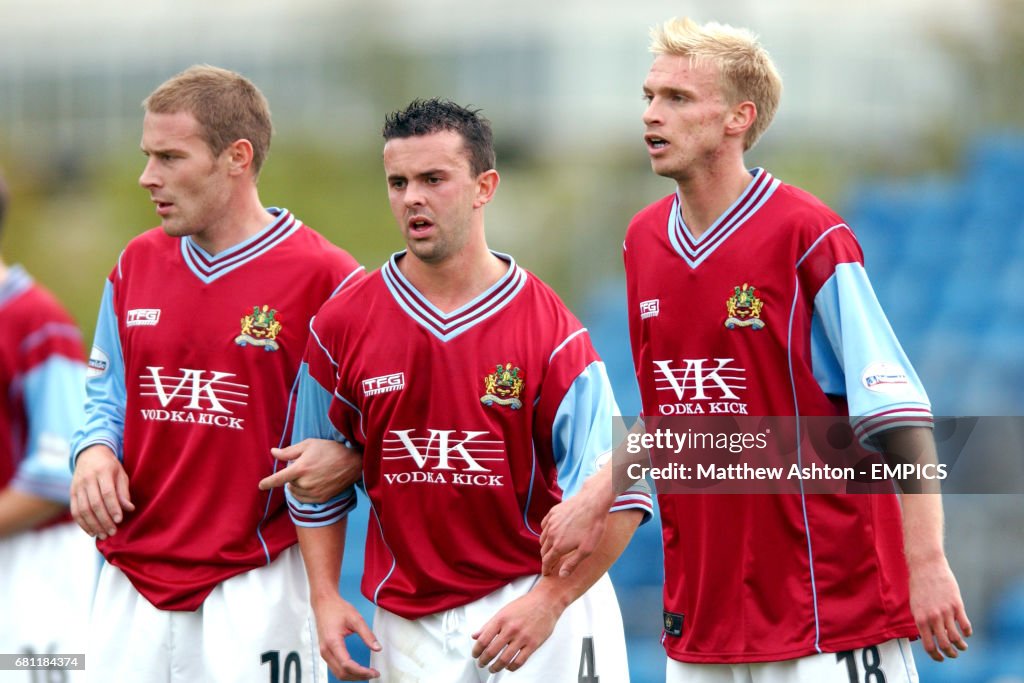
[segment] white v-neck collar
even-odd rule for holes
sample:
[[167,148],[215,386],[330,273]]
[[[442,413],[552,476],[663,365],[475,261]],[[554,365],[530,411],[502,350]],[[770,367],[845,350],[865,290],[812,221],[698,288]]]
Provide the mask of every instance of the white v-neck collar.
[[406,251],[394,253],[391,258],[381,269],[382,279],[397,303],[409,316],[441,341],[449,341],[505,308],[516,296],[526,283],[527,273],[517,265],[510,255],[492,251],[495,256],[509,263],[509,269],[498,281],[468,303],[448,313],[442,312],[417,290],[398,268],[398,260],[406,255]]
[[201,281],[208,284],[265,253],[286,239],[300,227],[301,223],[287,210],[269,206],[267,210],[275,219],[258,233],[216,255],[211,255],[187,235],[181,239],[181,252],[187,266]]
[[680,206],[681,198],[677,192],[672,204],[667,226],[669,240],[675,250],[691,268],[696,268],[705,260],[730,236],[760,209],[781,183],[763,168],[756,168],[751,171],[752,179],[738,199],[698,238],[694,238],[682,218]]

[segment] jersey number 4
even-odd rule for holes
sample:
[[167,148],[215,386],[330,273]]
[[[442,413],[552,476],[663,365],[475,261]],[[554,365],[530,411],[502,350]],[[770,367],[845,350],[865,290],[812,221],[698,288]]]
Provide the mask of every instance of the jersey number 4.
[[594,645],[592,637],[585,637],[582,641],[582,647],[578,677],[578,683],[601,683],[596,669]]

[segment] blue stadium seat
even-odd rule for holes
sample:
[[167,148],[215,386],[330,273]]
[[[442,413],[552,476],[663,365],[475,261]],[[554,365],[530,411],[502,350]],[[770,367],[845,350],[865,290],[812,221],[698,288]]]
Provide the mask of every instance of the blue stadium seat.
[[990,618],[993,637],[1001,642],[1014,643],[1024,650],[1024,575],[1006,587],[996,601],[992,609]]

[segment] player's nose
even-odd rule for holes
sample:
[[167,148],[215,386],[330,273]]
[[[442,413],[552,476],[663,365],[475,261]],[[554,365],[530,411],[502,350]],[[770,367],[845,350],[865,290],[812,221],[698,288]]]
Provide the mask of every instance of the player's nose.
[[144,188],[149,188],[159,186],[159,177],[154,168],[154,160],[150,157],[149,157],[141,174],[138,180],[139,184]]

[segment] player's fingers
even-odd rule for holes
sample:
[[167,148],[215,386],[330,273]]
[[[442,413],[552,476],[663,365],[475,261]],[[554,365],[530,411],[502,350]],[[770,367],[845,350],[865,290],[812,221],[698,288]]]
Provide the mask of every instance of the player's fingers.
[[380,677],[380,673],[374,669],[362,666],[353,660],[349,660],[342,663],[338,672],[336,672],[340,680],[349,681],[358,681],[375,679]]
[[542,575],[546,576],[550,575],[554,572],[563,556],[564,555],[552,546],[546,549],[542,549]]
[[376,637],[360,615],[350,626],[353,630],[372,651],[380,651],[381,646]]
[[295,444],[294,444],[284,448],[271,448],[271,452],[272,456],[279,460],[286,461],[292,461],[299,457],[303,453],[305,441]]
[[937,648],[935,642],[934,633],[928,621],[921,621],[918,626],[921,637],[922,645],[927,653],[933,660],[941,662],[944,658]]
[[[127,474],[122,468],[119,472],[115,481],[115,489],[117,498],[121,509],[127,511],[134,511],[135,507],[131,500],[130,495],[129,482]],[[116,522],[120,523],[121,518],[115,518]]]
[[483,668],[488,666],[507,649],[509,645],[508,639],[502,635],[492,640],[477,659],[476,663],[479,668]]
[[519,648],[510,644],[503,649],[488,669],[490,673],[495,674],[509,666],[515,658],[517,659],[520,651]]
[[580,548],[567,555],[562,563],[558,573],[561,578],[565,578],[569,577],[582,561],[586,557]]
[[117,482],[113,479],[106,481],[100,480],[99,489],[103,505],[106,515],[104,522],[108,535],[114,535],[116,532],[116,525],[122,521],[123,517],[123,513],[120,502]]
[[97,533],[97,537],[102,540],[116,531],[116,527],[109,514],[101,485],[92,482],[86,489],[87,504],[94,520],[94,527]]
[[72,516],[79,525],[89,536],[93,537],[97,536],[99,529],[98,523],[93,514],[88,502],[88,497],[84,489],[79,488],[75,493],[71,501],[71,508]]
[[258,485],[259,489],[264,491],[281,486],[292,481],[300,475],[299,469],[286,467],[275,473],[261,480]]
[[936,638],[938,649],[949,658],[955,658],[959,655],[950,638],[952,634],[948,631],[948,627],[952,625],[952,615],[944,621],[942,617],[938,617],[935,621],[934,631]]
[[973,628],[969,619],[968,618],[963,605],[958,605],[956,611],[956,620],[964,637],[970,637],[973,633]]
[[956,649],[962,652],[967,650],[968,646],[960,630],[957,626],[955,614],[951,613],[947,618],[946,623],[946,633],[951,643]]
[[516,671],[524,665],[535,649],[534,647],[526,646],[522,647],[507,666],[508,671],[512,672]]
[[[497,634],[498,628],[492,622],[488,622],[478,631],[470,636],[475,640],[471,654],[474,659],[479,659],[486,648],[491,642]],[[480,666],[485,665],[482,662]]]

